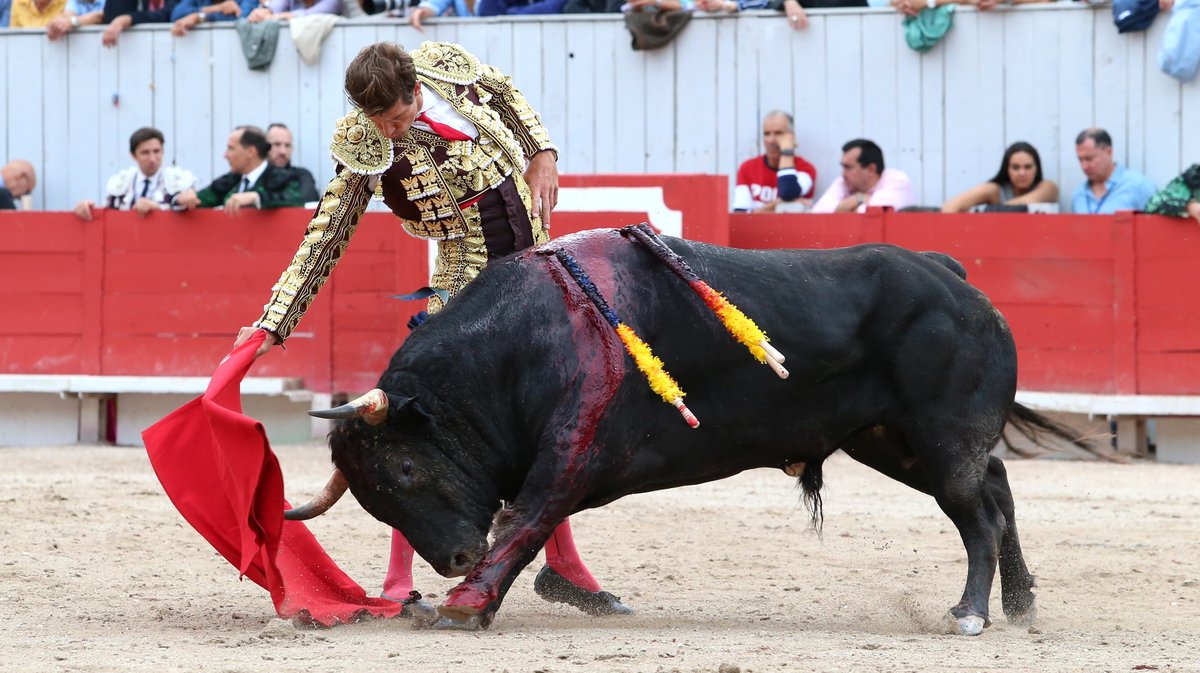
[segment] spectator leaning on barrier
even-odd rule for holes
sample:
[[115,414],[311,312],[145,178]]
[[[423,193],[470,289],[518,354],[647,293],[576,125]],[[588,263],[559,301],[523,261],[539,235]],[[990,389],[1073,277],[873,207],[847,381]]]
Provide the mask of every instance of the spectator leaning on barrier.
[[0,209],[16,210],[16,201],[32,191],[36,186],[36,172],[30,162],[22,159],[13,159],[0,168]]
[[1200,164],[1193,164],[1179,176],[1170,181],[1167,186],[1154,195],[1147,204],[1144,210],[1149,213],[1178,217],[1190,217],[1200,223]]
[[68,33],[84,25],[98,25],[102,23],[105,0],[67,0],[64,10],[60,15],[52,19],[46,26],[47,38],[52,41],[56,40]]
[[12,0],[9,24],[11,28],[43,28],[63,12],[66,5],[66,0]]
[[264,209],[303,205],[305,201],[301,193],[299,181],[291,171],[274,167],[266,159],[271,148],[262,130],[252,126],[240,126],[230,134],[224,155],[232,171],[216,179],[208,186],[198,192],[191,188],[175,197],[173,205],[184,209],[224,207],[228,214],[235,214],[242,208],[260,208]]
[[272,0],[266,5],[253,10],[247,17],[250,22],[258,22],[270,19],[282,20],[295,16],[302,16],[310,14],[321,14],[342,15],[342,0]]
[[897,210],[913,205],[915,200],[908,176],[897,169],[885,169],[882,150],[874,142],[864,139],[854,139],[842,146],[843,154],[840,164],[842,173],[819,199],[812,209],[812,213],[855,212],[864,212],[868,206],[889,206]]
[[[562,13],[567,0],[478,0],[476,4],[477,16],[523,15],[546,14],[558,14]],[[656,4],[651,0],[644,0],[650,4]],[[633,0],[633,2],[640,2],[643,0]],[[674,3],[678,0],[668,0]]]
[[[196,180],[192,172],[173,166],[163,166],[164,135],[156,128],[144,127],[134,131],[129,140],[130,154],[136,163],[111,176],[107,182],[102,203],[108,208],[123,210],[133,210],[143,217],[154,211],[167,208],[175,196],[186,190],[195,188]],[[83,200],[76,205],[74,212],[82,220],[92,220],[94,201]]]
[[168,23],[177,0],[106,0],[102,22],[108,25],[102,36],[102,44],[107,47],[114,47],[117,43],[121,32],[130,27],[145,23]]
[[792,115],[776,109],[768,114],[762,120],[762,139],[765,153],[742,163],[737,173],[733,207],[734,211],[761,213],[775,212],[781,203],[799,203],[803,198],[812,198],[817,170],[803,158],[795,155],[796,142]]
[[1102,128],[1090,128],[1081,132],[1076,139],[1076,152],[1081,167],[1087,179],[1073,192],[1072,211],[1078,214],[1111,214],[1121,210],[1142,210],[1157,190],[1155,185],[1145,176],[1114,162],[1111,136]]
[[422,0],[418,6],[409,11],[407,18],[410,25],[420,32],[423,32],[422,20],[439,16],[451,16],[464,17],[475,16],[476,0]]
[[310,171],[304,168],[292,165],[291,158],[293,151],[293,136],[289,129],[282,123],[272,123],[268,128],[266,136],[270,146],[268,161],[277,168],[289,170],[295,175],[299,182],[302,196],[305,202],[317,201],[320,197],[315,185],[315,181]]
[[0,28],[9,28],[11,8],[11,0],[0,0]]
[[258,0],[229,0],[209,4],[204,0],[181,0],[175,7],[170,17],[173,23],[171,31],[172,35],[179,37],[183,36],[191,29],[203,23],[227,21],[233,21],[243,16],[247,15],[259,6]]
[[977,206],[996,205],[1027,205],[1037,203],[1058,203],[1059,187],[1052,181],[1044,178],[1039,153],[1030,143],[1016,141],[1005,150],[1000,168],[995,176],[988,181],[976,186],[949,200],[942,206],[942,211],[948,213],[965,212]]

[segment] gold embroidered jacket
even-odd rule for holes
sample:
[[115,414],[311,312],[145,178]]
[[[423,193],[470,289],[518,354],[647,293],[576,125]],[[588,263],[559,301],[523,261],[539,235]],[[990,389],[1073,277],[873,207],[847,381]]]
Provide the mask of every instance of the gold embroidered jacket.
[[[522,176],[528,157],[541,150],[556,150],[538,116],[507,75],[481,62],[457,44],[425,42],[413,53],[418,79],[452,104],[455,109],[478,128],[476,141],[450,141],[413,127],[402,140],[387,139],[367,116],[357,109],[337,121],[331,147],[337,170],[310,222],[300,248],[272,290],[272,296],[256,326],[267,329],[286,340],[341,257],[372,195],[382,198],[411,236],[437,240],[438,253],[430,284],[453,295],[478,274],[488,259],[478,207],[470,201],[512,176],[527,213],[531,207],[531,193]],[[531,218],[535,246],[548,240],[548,233],[540,218]],[[441,309],[442,300],[436,296],[429,298],[429,313]]]

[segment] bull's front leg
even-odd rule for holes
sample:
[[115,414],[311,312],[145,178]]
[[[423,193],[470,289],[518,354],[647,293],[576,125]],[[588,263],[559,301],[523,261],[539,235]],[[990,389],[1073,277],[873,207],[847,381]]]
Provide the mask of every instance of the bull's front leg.
[[470,628],[480,627],[485,628],[490,624],[515,578],[536,556],[576,503],[568,499],[552,485],[548,489],[527,487],[512,504],[509,521],[493,546],[458,586],[449,591],[446,600],[437,610],[441,615]]

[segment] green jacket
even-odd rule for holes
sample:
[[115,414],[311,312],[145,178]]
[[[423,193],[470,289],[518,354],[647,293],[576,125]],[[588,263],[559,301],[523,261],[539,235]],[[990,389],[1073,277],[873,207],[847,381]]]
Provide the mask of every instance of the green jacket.
[[[292,170],[268,165],[251,189],[260,195],[260,207],[264,209],[304,205],[305,201],[299,178]],[[200,200],[200,207],[211,208],[222,206],[229,197],[239,191],[242,175],[232,172],[219,177],[197,194]]]
[[1179,176],[1170,181],[1166,186],[1152,197],[1145,208],[1145,212],[1180,217],[1187,217],[1187,205],[1189,201],[1194,200],[1200,201],[1200,164],[1193,164]]

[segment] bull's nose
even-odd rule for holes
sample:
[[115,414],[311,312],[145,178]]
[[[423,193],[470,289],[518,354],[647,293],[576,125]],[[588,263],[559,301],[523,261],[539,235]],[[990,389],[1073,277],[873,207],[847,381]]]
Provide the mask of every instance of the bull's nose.
[[463,552],[458,552],[452,558],[450,564],[450,569],[454,576],[462,576],[467,574],[467,572],[475,566],[478,560],[476,555]]

